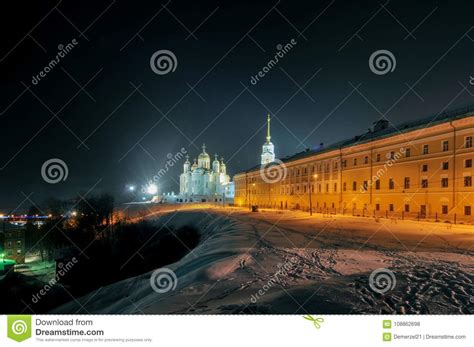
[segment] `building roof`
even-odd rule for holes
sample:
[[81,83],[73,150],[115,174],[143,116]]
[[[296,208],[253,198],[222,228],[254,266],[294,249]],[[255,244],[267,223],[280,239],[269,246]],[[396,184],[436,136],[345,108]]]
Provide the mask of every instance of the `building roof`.
[[[455,120],[469,117],[474,115],[474,105],[464,107],[445,111],[445,112],[436,114],[414,121],[406,122],[402,123],[397,126],[389,126],[385,129],[376,131],[370,130],[365,133],[353,137],[348,139],[331,144],[331,145],[316,149],[305,149],[307,150],[279,159],[283,162],[290,162],[318,154],[349,147],[357,144],[361,144],[370,142],[385,138],[394,135],[408,132],[424,128],[428,126],[433,126]],[[261,167],[261,165],[256,165],[248,169],[238,173],[235,175],[251,172]]]

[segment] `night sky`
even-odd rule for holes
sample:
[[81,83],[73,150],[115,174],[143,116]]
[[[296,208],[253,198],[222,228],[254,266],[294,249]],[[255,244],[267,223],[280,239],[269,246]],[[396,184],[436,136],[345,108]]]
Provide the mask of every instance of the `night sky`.
[[[0,110],[1,114],[0,213],[17,207],[22,210],[49,197],[68,198],[81,194],[113,193],[119,202],[127,199],[126,184],[141,185],[164,167],[167,153],[175,154],[185,147],[192,160],[206,142],[208,153],[225,157],[230,175],[259,163],[261,146],[265,140],[266,114],[272,114],[272,138],[278,158],[324,143],[328,144],[362,133],[383,115],[394,124],[423,117],[473,102],[474,38],[472,1],[192,1],[104,1],[18,1],[1,4],[1,93]],[[43,162],[58,157],[68,165],[68,178],[56,184],[45,183],[40,172]],[[371,53],[383,49],[390,51],[396,59],[395,70],[383,75],[372,73],[368,64]],[[157,50],[170,50],[177,58],[176,71],[161,75],[153,73],[149,59]],[[294,39],[297,44],[255,85],[250,81],[275,55],[278,48]],[[39,74],[58,53],[58,47],[73,41],[79,43],[38,83],[33,85],[32,76]],[[182,169],[182,159],[158,183],[161,191],[179,191],[178,176]]]

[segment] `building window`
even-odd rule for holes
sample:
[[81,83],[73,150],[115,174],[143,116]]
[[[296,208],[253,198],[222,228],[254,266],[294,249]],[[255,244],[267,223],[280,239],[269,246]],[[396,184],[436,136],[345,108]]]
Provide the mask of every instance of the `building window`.
[[381,156],[382,155],[378,154],[376,156],[376,161],[379,162],[380,162],[381,158]]
[[405,150],[405,157],[410,157],[411,155],[411,150],[412,149],[408,148],[406,149]]
[[343,185],[343,191],[346,191],[347,187],[346,182],[344,182]]
[[428,165],[427,164],[423,164],[422,167],[422,172],[427,172],[428,170]]
[[337,183],[334,183],[334,192],[337,192]]
[[449,162],[443,162],[442,165],[442,169],[444,170],[448,170],[449,168]]
[[356,166],[357,164],[357,158],[354,158],[353,161],[353,166]]
[[422,178],[421,183],[422,188],[428,188],[428,179],[423,179]]
[[321,193],[321,184],[318,184],[318,192]]
[[375,183],[375,188],[376,190],[380,190],[380,180],[377,180]]
[[464,179],[464,187],[471,187],[472,185],[472,176],[465,176]]
[[404,189],[409,189],[410,187],[410,179],[409,177],[405,177],[404,180]]
[[368,189],[368,182],[366,181],[364,181],[363,184],[364,191],[367,191]]
[[447,141],[443,141],[442,144],[442,150],[444,151],[448,151],[449,149],[449,141],[445,140]]
[[471,215],[471,206],[465,206],[464,209],[464,215],[469,216]]
[[342,168],[346,168],[347,166],[347,160],[343,159],[345,160],[342,160],[341,164]]
[[467,168],[471,168],[472,166],[472,159],[466,159],[464,163],[464,167]]
[[364,159],[364,163],[367,164],[368,164],[368,156],[365,156]]
[[389,189],[394,189],[394,181],[391,177],[389,180]]
[[442,214],[448,214],[448,206],[446,205],[442,205]]
[[409,204],[405,204],[404,207],[405,212],[407,212],[407,214],[410,210]]
[[467,136],[465,139],[465,148],[472,148],[473,144],[473,140],[472,136]]
[[304,185],[304,193],[308,192],[307,191],[307,187],[308,186]]
[[444,188],[448,187],[448,178],[442,178],[441,181],[441,187]]
[[391,160],[395,159],[395,153],[396,152],[392,151],[390,153],[390,159],[393,159]]
[[424,155],[429,154],[429,145],[425,144],[424,146],[423,144],[423,148],[422,152]]
[[326,193],[329,193],[329,184],[326,184]]
[[389,204],[389,211],[392,212],[394,211],[394,205],[393,204]]
[[353,183],[353,189],[351,190],[356,191],[357,189],[357,184],[355,180]]

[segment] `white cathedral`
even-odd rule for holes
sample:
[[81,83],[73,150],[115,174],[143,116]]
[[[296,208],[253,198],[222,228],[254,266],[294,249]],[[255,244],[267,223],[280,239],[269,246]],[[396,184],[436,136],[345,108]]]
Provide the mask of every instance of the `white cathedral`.
[[219,161],[216,154],[211,166],[210,156],[206,151],[206,146],[202,145],[202,152],[191,166],[188,155],[184,164],[183,171],[180,176],[180,193],[178,199],[179,202],[219,202],[224,200],[233,199],[234,195],[234,183],[230,181],[230,177],[227,173],[226,165],[223,160],[223,158]]
[[[178,196],[174,196],[177,202],[217,202],[232,201],[234,197],[234,184],[227,173],[227,168],[222,157],[219,162],[216,154],[211,166],[210,156],[206,151],[206,146],[202,145],[202,151],[196,160],[195,158],[192,166],[189,160],[189,156],[186,156],[186,161],[183,167],[183,171],[180,175],[180,191]],[[261,165],[265,165],[275,161],[274,145],[271,141],[270,130],[270,114],[267,117],[267,125],[266,142],[262,145]]]

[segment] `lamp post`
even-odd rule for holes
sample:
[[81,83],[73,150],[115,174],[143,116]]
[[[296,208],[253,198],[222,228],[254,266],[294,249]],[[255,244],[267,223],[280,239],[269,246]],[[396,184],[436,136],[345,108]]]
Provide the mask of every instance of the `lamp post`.
[[[312,199],[311,182],[311,176],[309,176],[308,179],[308,188],[309,200],[309,204],[310,216],[312,216]],[[316,180],[318,176],[319,175],[315,174],[313,176]]]

